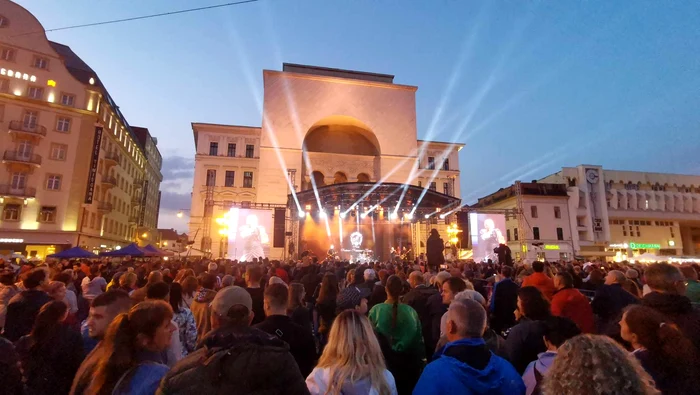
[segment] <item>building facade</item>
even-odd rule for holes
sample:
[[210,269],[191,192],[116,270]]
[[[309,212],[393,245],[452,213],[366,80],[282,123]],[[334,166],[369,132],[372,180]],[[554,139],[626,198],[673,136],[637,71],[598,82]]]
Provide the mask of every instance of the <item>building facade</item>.
[[567,167],[556,173],[542,179],[541,182],[555,182],[567,185],[569,193],[569,209],[572,214],[571,221],[576,249],[584,256],[603,256],[616,259],[626,259],[645,253],[664,256],[696,256],[700,251],[700,176],[688,175],[608,170],[594,165],[580,165],[576,167]]
[[138,215],[143,189],[139,184],[144,178],[147,158],[135,135],[95,72],[67,46],[47,40],[40,22],[25,9],[8,0],[0,0],[0,126],[6,133],[0,134],[3,161],[0,174],[0,253],[19,252],[41,257],[68,247],[78,245],[92,250],[111,249],[137,239],[140,233]]
[[[418,185],[452,196],[460,196],[458,152],[464,145],[417,140],[415,94],[417,87],[395,84],[391,75],[360,72],[284,63],[282,71],[263,70],[264,94],[262,127],[249,127],[192,123],[196,148],[195,171],[188,237],[195,240],[195,247],[215,256],[222,256],[225,237],[218,234],[215,219],[227,211],[230,203],[286,205],[288,194],[326,185],[350,182],[391,182]],[[283,256],[285,248],[271,249],[271,256],[278,258]]]
[[[523,259],[562,258],[571,251],[574,255],[585,259],[628,260],[643,254],[674,257],[687,256],[697,256],[700,252],[700,176],[608,170],[596,165],[581,165],[574,167],[567,167],[534,183],[515,183],[529,188],[542,188],[556,190],[556,196],[534,197],[524,191],[517,199],[514,186],[480,199],[472,208],[477,210],[492,209],[507,209],[515,211],[508,221],[509,245],[514,253],[520,252]],[[532,235],[536,225],[540,234],[539,239]],[[541,246],[533,246],[533,239],[545,243]],[[513,237],[516,226],[519,231],[518,237]],[[523,240],[523,222],[525,222],[525,240]],[[556,229],[556,239],[551,238]]]
[[152,136],[147,128],[139,127],[131,127],[146,158],[143,176],[143,183],[141,195],[132,195],[132,204],[138,206],[139,212],[138,225],[140,234],[139,236],[144,244],[157,240],[157,230],[160,204],[161,192],[159,188],[163,178],[161,170],[162,168],[162,157],[157,147],[158,140]]
[[514,259],[520,261],[548,260],[552,261],[573,259],[575,250],[570,223],[570,215],[568,207],[568,194],[566,186],[562,184],[532,183],[517,183],[480,199],[470,208],[477,211],[499,210],[505,211],[506,225],[504,232],[507,244],[510,248]]

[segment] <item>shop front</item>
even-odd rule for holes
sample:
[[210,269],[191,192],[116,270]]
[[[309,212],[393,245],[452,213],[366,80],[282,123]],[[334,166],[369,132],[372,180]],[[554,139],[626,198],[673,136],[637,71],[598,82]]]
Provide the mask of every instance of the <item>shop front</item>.
[[526,261],[530,262],[537,261],[569,261],[574,259],[573,249],[570,243],[563,241],[534,241],[532,242],[519,244],[510,247],[514,254],[514,261]]

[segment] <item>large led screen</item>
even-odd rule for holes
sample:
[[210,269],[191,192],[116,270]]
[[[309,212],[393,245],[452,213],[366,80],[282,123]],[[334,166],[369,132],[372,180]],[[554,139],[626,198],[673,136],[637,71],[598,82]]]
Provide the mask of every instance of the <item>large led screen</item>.
[[268,256],[270,251],[272,230],[272,210],[258,210],[250,209],[232,208],[226,215],[226,224],[228,228],[228,245],[227,258],[250,262],[254,258],[262,259]]
[[490,259],[495,263],[497,260],[497,255],[494,251],[500,244],[506,244],[505,233],[506,225],[505,216],[502,214],[469,213],[469,219],[470,233],[472,245],[473,259],[477,262],[481,262]]

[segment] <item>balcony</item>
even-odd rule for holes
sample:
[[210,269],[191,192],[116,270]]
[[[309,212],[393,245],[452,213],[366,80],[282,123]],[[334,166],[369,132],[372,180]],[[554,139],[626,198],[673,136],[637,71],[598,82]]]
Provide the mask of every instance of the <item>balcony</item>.
[[134,188],[142,188],[144,185],[144,180],[142,179],[137,179],[139,180],[134,180],[133,183]]
[[133,198],[132,196],[131,205],[134,206],[140,206],[142,201],[140,197],[134,196]]
[[27,198],[36,198],[36,188],[28,187],[24,187],[18,188],[13,186],[9,184],[0,184],[0,196],[6,197]]
[[104,155],[105,165],[114,165],[119,164],[120,160],[120,159],[119,155],[115,152],[109,152]]
[[14,120],[9,122],[9,132],[12,133],[25,134],[30,136],[45,137],[47,133],[46,127],[33,123],[25,123],[21,121]]
[[138,224],[139,222],[139,216],[135,215],[130,215],[129,218],[129,223],[132,224]]
[[107,187],[113,187],[117,186],[117,181],[115,177],[109,176],[102,176],[101,179],[102,184]]
[[41,166],[42,161],[42,157],[40,155],[28,153],[17,151],[5,150],[3,157],[3,163],[17,163],[29,165],[33,165],[38,167]]
[[112,203],[108,202],[98,202],[97,209],[99,212],[104,213],[109,213],[111,212],[113,208]]

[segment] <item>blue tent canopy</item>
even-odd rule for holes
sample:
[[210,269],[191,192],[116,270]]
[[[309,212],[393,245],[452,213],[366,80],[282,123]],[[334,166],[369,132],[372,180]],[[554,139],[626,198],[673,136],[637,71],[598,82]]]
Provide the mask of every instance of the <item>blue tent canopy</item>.
[[70,258],[83,258],[87,259],[92,258],[97,258],[98,256],[93,253],[76,246],[67,250],[54,254],[48,255],[47,258],[69,259]]
[[122,257],[125,256],[134,256],[138,257],[149,256],[144,250],[139,247],[134,243],[120,249],[109,252],[105,252],[100,254],[100,256]]

